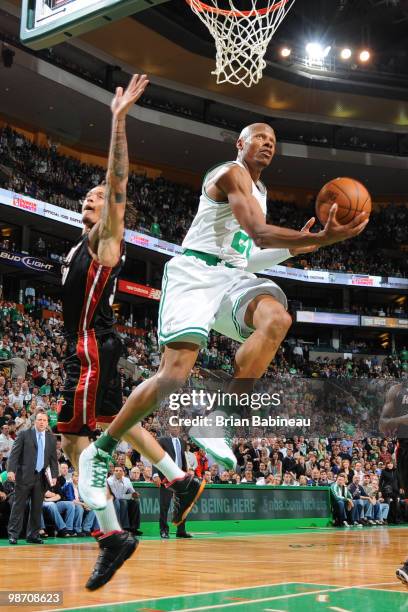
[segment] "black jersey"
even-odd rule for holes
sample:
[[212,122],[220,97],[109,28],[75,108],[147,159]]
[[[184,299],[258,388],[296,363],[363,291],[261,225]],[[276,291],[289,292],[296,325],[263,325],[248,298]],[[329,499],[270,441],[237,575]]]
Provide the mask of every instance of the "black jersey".
[[118,276],[124,261],[124,252],[119,262],[114,268],[103,266],[93,259],[88,248],[89,244],[88,235],[84,235],[80,241],[70,252],[64,262],[62,270],[63,301],[63,310],[65,333],[70,336],[82,333],[90,329],[94,329],[96,333],[107,331],[113,327],[115,319],[112,307]]
[[[408,381],[405,381],[399,385],[399,389],[395,397],[394,402],[394,416],[403,416],[408,414]],[[397,436],[399,443],[405,445],[403,446],[408,446],[408,425],[400,425],[397,429]]]

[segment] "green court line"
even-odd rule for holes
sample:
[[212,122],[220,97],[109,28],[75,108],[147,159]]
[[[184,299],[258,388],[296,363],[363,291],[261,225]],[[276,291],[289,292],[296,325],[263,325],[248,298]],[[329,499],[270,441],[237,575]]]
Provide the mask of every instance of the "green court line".
[[[369,532],[374,533],[390,529],[404,529],[408,530],[408,525],[391,525],[380,527],[368,527],[364,530],[353,528],[347,529],[331,527],[303,527],[274,530],[265,530],[253,532],[245,531],[234,531],[214,532],[207,528],[203,528],[196,532],[195,529],[199,528],[200,523],[190,523],[191,528],[187,529],[192,533],[194,540],[251,537],[276,536],[283,535],[325,533],[337,533],[341,534],[360,533],[365,533]],[[91,537],[79,538],[75,537],[69,538],[50,538],[44,540],[44,545],[66,545],[91,543],[95,543],[95,539]],[[152,535],[149,533],[139,537],[140,542],[153,541],[159,541],[161,539],[159,534]],[[10,545],[7,539],[0,539],[0,547],[9,547],[15,549],[16,545]],[[25,539],[21,538],[17,547],[24,545],[27,546],[38,546],[26,543]],[[170,532],[170,541],[177,540],[176,536],[176,531],[171,529]]]
[[66,612],[76,612],[80,610],[90,610],[97,612],[204,612],[208,611],[243,612],[321,612],[335,611],[342,612],[382,612],[386,610],[394,612],[402,612],[408,610],[408,597],[406,592],[377,590],[363,587],[344,587],[303,583],[287,583],[283,584],[239,588],[227,590],[152,599],[136,600],[127,602],[77,607],[66,609],[57,608]]

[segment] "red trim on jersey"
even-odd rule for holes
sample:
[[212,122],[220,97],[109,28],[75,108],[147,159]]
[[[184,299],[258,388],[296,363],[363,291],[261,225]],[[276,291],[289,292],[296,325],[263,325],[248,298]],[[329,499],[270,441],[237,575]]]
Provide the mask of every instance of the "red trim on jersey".
[[88,353],[90,361],[91,361],[90,372],[87,383],[86,412],[86,422],[91,430],[96,429],[96,404],[99,381],[100,374],[98,346],[96,336],[94,330],[89,330],[88,335]]
[[89,330],[79,337],[77,348],[77,355],[81,363],[81,368],[80,375],[74,397],[74,419],[68,423],[61,423],[65,425],[75,426],[79,428],[83,425],[87,424],[91,430],[96,428],[95,410],[100,372],[99,363],[99,355],[97,341],[94,330]]
[[88,329],[104,291],[113,268],[99,265],[96,261],[92,260],[88,270],[86,286],[78,333],[76,352],[81,364],[80,374],[75,393],[73,409],[73,418],[67,422],[60,422],[58,429],[62,432],[80,428],[85,424],[91,429],[96,429],[96,403],[100,372],[98,347],[95,329]]
[[112,268],[104,266],[99,266],[96,264],[98,269],[100,269],[100,275],[95,289],[92,297],[86,321],[87,327],[89,326],[94,316],[97,307],[105,289],[107,283],[110,277],[111,272]]
[[94,260],[92,260],[88,270],[86,286],[83,305],[81,315],[78,332],[81,333],[84,329],[89,327],[95,313],[98,304],[101,298],[107,282],[113,268],[100,265]]

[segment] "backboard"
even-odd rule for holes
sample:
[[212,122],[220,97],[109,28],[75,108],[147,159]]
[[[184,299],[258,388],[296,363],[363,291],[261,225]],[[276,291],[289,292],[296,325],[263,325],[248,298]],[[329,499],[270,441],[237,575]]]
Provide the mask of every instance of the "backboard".
[[72,37],[103,26],[112,21],[166,2],[168,0],[22,0],[22,15],[20,31],[20,38],[24,44],[33,49],[42,49],[68,40]]

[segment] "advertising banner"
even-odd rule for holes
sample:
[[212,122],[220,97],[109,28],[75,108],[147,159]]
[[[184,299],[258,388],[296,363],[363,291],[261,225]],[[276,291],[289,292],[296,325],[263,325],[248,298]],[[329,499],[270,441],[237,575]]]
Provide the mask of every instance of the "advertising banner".
[[404,329],[408,329],[408,319],[399,318],[391,317],[369,316],[361,316],[361,326],[374,327],[397,328]]
[[47,273],[56,275],[60,274],[60,270],[61,266],[48,260],[44,260],[38,257],[24,254],[3,249],[0,249],[0,262],[23,269],[27,269],[41,273]]
[[[207,485],[196,505],[189,514],[188,521],[257,520],[261,519],[320,518],[324,518],[330,516],[329,491],[323,487],[290,487],[292,488],[237,485]],[[136,484],[136,489],[140,494],[140,508],[142,521],[153,522],[159,520],[159,489],[155,485],[150,486],[142,484]]]
[[321,324],[341,325],[352,326],[360,326],[360,316],[358,315],[337,313],[322,312],[306,311],[296,311],[296,321],[299,322]]
[[132,295],[136,295],[158,301],[160,301],[161,291],[160,289],[154,288],[140,284],[135,283],[130,281],[120,279],[118,282],[118,291]]

